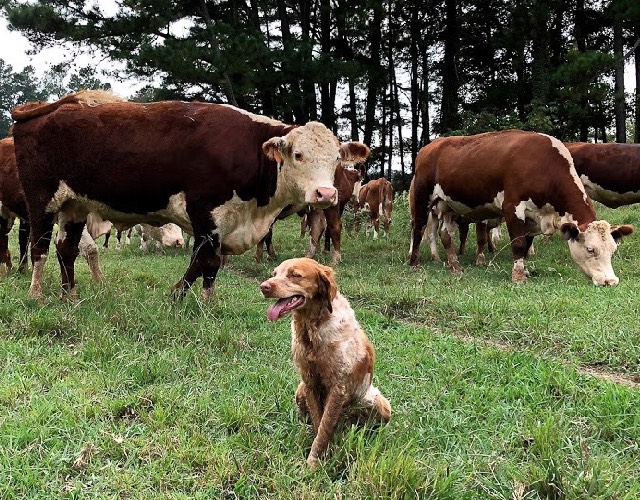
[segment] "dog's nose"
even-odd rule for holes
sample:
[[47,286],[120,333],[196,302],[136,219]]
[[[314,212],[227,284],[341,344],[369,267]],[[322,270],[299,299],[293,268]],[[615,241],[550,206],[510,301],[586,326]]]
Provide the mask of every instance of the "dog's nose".
[[271,289],[271,285],[268,281],[264,281],[260,286],[261,291],[265,297],[269,293]]

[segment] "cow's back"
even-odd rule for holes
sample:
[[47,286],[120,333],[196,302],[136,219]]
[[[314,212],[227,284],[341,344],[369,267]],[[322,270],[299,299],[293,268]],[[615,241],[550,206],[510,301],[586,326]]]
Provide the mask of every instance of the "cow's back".
[[33,184],[41,186],[45,183],[54,191],[62,180],[74,191],[90,199],[97,199],[120,212],[143,213],[164,209],[170,196],[186,191],[195,199],[202,195],[215,193],[217,198],[209,201],[220,204],[232,198],[234,191],[244,200],[256,198],[260,206],[266,204],[275,191],[277,175],[276,164],[262,153],[261,144],[272,137],[285,134],[291,127],[272,120],[266,119],[223,105],[171,101],[145,104],[127,102],[111,103],[94,106],[62,105],[50,113],[15,123],[14,132],[19,169],[25,188]]
[[640,145],[636,144],[602,143],[579,143],[564,143],[572,156],[575,168],[590,195],[594,199],[611,207],[615,207],[640,201],[640,197],[636,194],[640,189]]

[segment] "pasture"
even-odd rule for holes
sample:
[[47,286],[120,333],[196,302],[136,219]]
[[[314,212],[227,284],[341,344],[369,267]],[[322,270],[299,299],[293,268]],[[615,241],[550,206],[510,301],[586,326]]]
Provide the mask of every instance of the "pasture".
[[[572,261],[566,244],[558,234],[546,242],[535,239],[536,254],[528,263],[533,275],[525,286],[510,283],[512,262],[506,234],[487,268],[475,268],[475,238],[471,232],[461,278],[429,259],[427,245],[422,247],[420,268],[407,267],[410,222],[405,198],[395,204],[391,236],[377,241],[352,233],[352,214],[346,212],[342,263],[337,267],[338,282],[377,351],[375,383],[390,400],[393,412],[390,425],[379,429],[340,428],[318,469],[310,472],[304,463],[313,438],[295,414],[293,396],[298,380],[290,360],[290,320],[267,323],[266,310],[271,301],[261,298],[257,284],[270,275],[275,263],[256,264],[252,250],[231,260],[218,274],[215,301],[204,304],[199,300],[200,281],[182,302],[172,303],[169,290],[184,270],[189,257],[184,250],[168,249],[161,255],[142,253],[135,244],[122,250],[101,250],[101,263],[106,278],[104,284],[91,283],[86,263],[80,257],[76,264],[80,301],[65,304],[58,300],[59,272],[53,251],[46,266],[44,308],[26,299],[30,276],[13,272],[0,282],[0,497],[267,498],[639,498],[640,488],[640,210],[635,206],[612,210],[597,206],[599,218],[634,224],[638,233],[626,238],[612,261],[621,284],[614,288],[595,288]],[[276,224],[273,235],[279,261],[304,254],[309,240],[299,238],[299,218],[293,217]],[[13,231],[12,252],[16,256],[16,227]]]

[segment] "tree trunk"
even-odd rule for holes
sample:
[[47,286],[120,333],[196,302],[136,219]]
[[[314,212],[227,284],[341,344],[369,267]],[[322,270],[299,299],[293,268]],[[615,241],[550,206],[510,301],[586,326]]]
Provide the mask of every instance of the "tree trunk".
[[[320,0],[320,41],[321,57],[325,74],[327,71],[330,58],[331,46],[331,7],[330,0]],[[321,118],[322,122],[330,129],[335,129],[335,118],[333,101],[332,96],[332,80],[330,75],[324,74],[320,76]]]
[[[300,22],[301,23],[302,57],[304,68],[311,67],[313,58],[312,53],[313,44],[311,40],[311,24],[313,4],[314,0],[299,0],[301,17]],[[302,82],[303,106],[308,119],[314,121],[318,119],[317,108],[317,102],[314,79],[307,73]]]
[[348,114],[351,127],[351,132],[350,139],[354,141],[359,141],[359,135],[357,115],[357,104],[355,88],[354,79],[353,77],[350,77],[348,82],[349,88],[349,109]]
[[369,28],[369,37],[368,37],[370,57],[368,77],[368,85],[365,112],[364,143],[371,146],[375,126],[376,110],[378,107],[378,98],[379,94],[381,73],[380,62],[381,31],[382,19],[382,8],[381,0],[374,0],[373,5],[373,16]]
[[415,172],[415,160],[417,155],[418,147],[419,101],[419,82],[418,69],[419,65],[418,48],[418,40],[422,37],[419,31],[418,14],[418,5],[416,1],[411,4],[411,13],[410,30],[411,34],[410,47],[410,62],[411,66],[410,83],[411,107],[411,160],[410,173],[412,177]]
[[616,136],[616,142],[621,143],[626,143],[626,109],[624,91],[624,56],[622,28],[620,21],[614,16],[613,20],[614,42],[614,55],[616,59],[615,68],[615,82],[614,87]]
[[[576,45],[579,52],[584,53],[586,50],[586,33],[587,35],[585,8],[585,0],[577,0],[575,15],[575,20],[574,37],[576,41]],[[586,96],[580,97],[579,105],[581,110],[580,115],[578,120],[579,124],[579,140],[585,143],[588,139],[588,101]]]
[[[636,48],[634,60],[635,62],[635,128],[634,139],[635,143],[640,143],[640,49]],[[640,39],[640,25],[635,30],[637,39]]]
[[293,38],[291,34],[289,19],[285,0],[277,0],[278,15],[280,20],[283,47],[284,51],[282,63],[282,70],[285,81],[291,89],[288,100],[288,106],[283,106],[284,112],[284,118],[286,122],[305,123],[308,121],[308,116],[304,108],[302,100],[302,94],[299,83],[301,75],[295,73],[289,62],[292,58],[301,56],[296,53]]
[[457,0],[445,0],[445,11],[446,23],[444,37],[444,54],[442,74],[442,94],[440,128],[440,132],[443,134],[458,128],[460,124],[458,107],[459,101],[459,82],[457,70],[457,63],[460,43],[458,33]]

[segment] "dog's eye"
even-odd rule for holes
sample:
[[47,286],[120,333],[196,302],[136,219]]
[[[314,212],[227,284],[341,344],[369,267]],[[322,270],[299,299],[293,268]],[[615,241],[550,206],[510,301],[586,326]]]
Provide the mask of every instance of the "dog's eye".
[[271,274],[272,277],[275,277],[276,275],[276,271],[274,270]]
[[290,274],[291,277],[298,278],[302,277],[302,275],[295,271],[292,271]]

